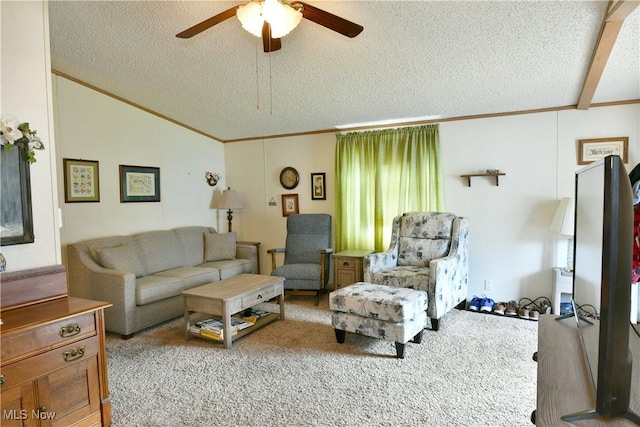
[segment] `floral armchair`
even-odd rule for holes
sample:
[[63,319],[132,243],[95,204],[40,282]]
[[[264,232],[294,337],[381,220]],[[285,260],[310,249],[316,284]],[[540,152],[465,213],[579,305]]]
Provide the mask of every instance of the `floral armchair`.
[[431,320],[432,329],[437,331],[439,327],[439,319],[453,308],[466,304],[468,288],[468,218],[460,217],[448,212],[410,212],[394,218],[390,246],[386,252],[369,254],[363,258],[364,281],[395,287],[404,287],[422,290],[428,293],[427,315]]

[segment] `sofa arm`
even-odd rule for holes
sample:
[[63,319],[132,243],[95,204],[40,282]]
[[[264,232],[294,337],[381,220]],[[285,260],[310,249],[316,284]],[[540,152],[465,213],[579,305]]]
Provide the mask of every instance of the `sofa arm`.
[[385,251],[387,252],[374,253],[363,256],[363,271],[364,275],[363,277],[365,282],[373,282],[372,278],[374,273],[391,268],[396,267],[397,265],[397,251]]
[[136,289],[136,278],[134,273],[103,268],[93,259],[86,248],[79,245],[68,245],[67,250],[67,258],[69,279],[68,283],[70,296],[109,302],[113,305],[105,310],[105,329],[111,332],[128,335],[136,331],[135,315],[136,305],[135,293]]
[[236,247],[236,258],[241,259],[247,259],[251,261],[252,265],[252,274],[259,274],[260,267],[259,256],[259,252],[258,248],[261,243],[255,242],[237,242]]
[[468,232],[469,230],[468,219],[463,217],[457,217],[454,221],[453,225],[451,246],[449,252],[446,257],[441,258],[430,261],[430,283],[436,284],[430,296],[436,302],[435,306],[429,308],[433,311],[427,314],[433,318],[438,318],[467,298],[468,290]]

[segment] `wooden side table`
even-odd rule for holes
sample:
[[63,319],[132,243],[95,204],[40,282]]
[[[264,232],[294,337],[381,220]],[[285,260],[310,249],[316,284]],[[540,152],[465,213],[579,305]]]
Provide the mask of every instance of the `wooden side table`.
[[568,272],[561,268],[555,267],[554,269],[553,292],[552,302],[553,306],[553,314],[560,315],[561,313],[561,303],[571,301],[573,290],[573,272]]
[[334,266],[334,288],[335,290],[352,284],[358,282],[363,281],[363,257],[373,252],[371,250],[347,250],[333,254]]

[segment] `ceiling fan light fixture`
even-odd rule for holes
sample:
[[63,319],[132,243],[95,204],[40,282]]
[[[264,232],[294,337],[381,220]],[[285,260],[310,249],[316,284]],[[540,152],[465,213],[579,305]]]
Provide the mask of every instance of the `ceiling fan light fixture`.
[[238,8],[236,14],[244,29],[256,37],[262,37],[262,29],[264,20],[262,16],[262,2],[252,1]]
[[302,13],[288,4],[277,0],[266,0],[262,1],[252,1],[243,6],[239,7],[236,14],[242,25],[245,30],[258,37],[262,37],[262,28],[265,20],[271,25],[271,34],[272,38],[280,38],[292,31],[300,22],[302,18]]

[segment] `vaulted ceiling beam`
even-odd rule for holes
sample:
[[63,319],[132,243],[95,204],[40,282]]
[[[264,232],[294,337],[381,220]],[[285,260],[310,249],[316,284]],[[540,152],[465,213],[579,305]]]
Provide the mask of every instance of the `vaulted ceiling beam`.
[[615,1],[611,0],[604,17],[600,32],[591,60],[588,70],[577,105],[577,109],[582,110],[587,110],[591,104],[593,97],[621,28],[627,16],[633,12],[640,4],[640,0],[621,0]]

